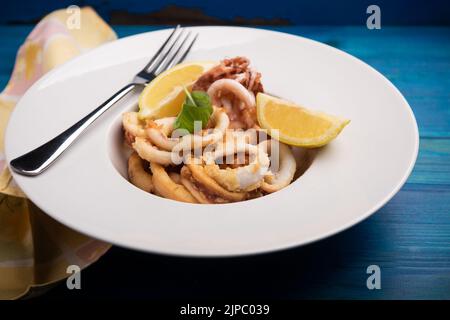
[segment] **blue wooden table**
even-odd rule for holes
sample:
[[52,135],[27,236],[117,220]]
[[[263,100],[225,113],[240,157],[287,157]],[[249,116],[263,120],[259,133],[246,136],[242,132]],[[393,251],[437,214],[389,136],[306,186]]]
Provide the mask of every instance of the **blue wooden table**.
[[[414,171],[401,191],[386,205],[370,218],[347,231],[322,241],[303,247],[275,253],[242,258],[222,259],[189,259],[146,254],[115,247],[93,266],[83,272],[83,290],[68,291],[63,284],[48,292],[43,298],[128,297],[161,298],[271,298],[372,299],[450,299],[450,28],[432,27],[384,27],[380,30],[368,30],[362,27],[279,27],[274,29],[315,39],[350,53],[376,68],[395,84],[408,100],[417,118],[420,134],[420,152]],[[6,85],[14,60],[16,50],[32,27],[28,26],[14,27],[0,27],[0,86]],[[366,286],[366,268],[373,263],[381,267],[381,290],[368,290]],[[118,27],[114,27],[120,37],[156,29],[152,27]]]

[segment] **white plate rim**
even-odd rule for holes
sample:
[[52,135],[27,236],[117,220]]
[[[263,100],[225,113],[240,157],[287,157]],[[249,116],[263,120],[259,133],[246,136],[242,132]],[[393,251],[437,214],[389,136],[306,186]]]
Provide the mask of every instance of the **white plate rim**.
[[[408,108],[409,120],[414,124],[413,141],[414,149],[411,157],[402,177],[386,196],[370,209],[352,220],[350,220],[345,224],[337,226],[329,231],[318,236],[303,240],[300,244],[295,241],[292,243],[281,246],[275,246],[272,248],[262,248],[258,250],[254,250],[242,252],[228,253],[208,254],[192,252],[180,252],[154,249],[150,250],[134,246],[130,246],[121,242],[116,242],[115,239],[98,237],[98,234],[93,234],[84,230],[79,230],[76,225],[67,220],[61,219],[56,215],[49,214],[55,219],[64,224],[74,229],[93,237],[124,247],[145,251],[172,255],[195,256],[236,256],[263,253],[281,250],[308,244],[329,237],[345,230],[353,226],[366,219],[386,204],[401,188],[405,183],[412,171],[418,155],[419,145],[419,133],[416,119],[412,110],[405,98],[397,88],[384,76],[374,68],[357,58],[345,52],[320,42],[303,37],[272,30],[257,29],[245,27],[202,26],[193,28],[216,28],[239,29],[250,29],[259,32],[265,32],[277,34],[286,37],[298,39],[298,38],[324,46],[338,54],[351,59],[355,62],[369,68],[379,76],[403,101]],[[50,78],[61,69],[76,63],[87,55],[92,55],[97,49],[84,53],[59,67],[49,72],[35,83],[27,92],[26,94],[33,92],[33,88],[38,87],[42,82],[46,81]],[[158,32],[162,32],[168,29],[158,30],[130,36],[119,40],[141,37]],[[6,159],[9,166],[10,159],[9,144],[5,142]],[[13,172],[13,176],[24,191],[28,188],[20,183],[20,178],[17,174]],[[9,141],[9,124],[4,140]],[[34,203],[41,202],[30,195],[30,198]],[[16,111],[15,109],[10,117],[13,118]],[[101,48],[112,44],[105,44],[100,47]],[[44,204],[39,207],[45,207]]]

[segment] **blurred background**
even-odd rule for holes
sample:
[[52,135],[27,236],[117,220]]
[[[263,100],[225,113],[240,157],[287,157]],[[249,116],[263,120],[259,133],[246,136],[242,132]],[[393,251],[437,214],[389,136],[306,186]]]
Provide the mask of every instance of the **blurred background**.
[[306,1],[279,0],[275,1],[257,0],[239,0],[217,1],[191,0],[148,1],[136,0],[123,1],[119,0],[87,0],[83,1],[67,0],[46,0],[28,1],[4,1],[0,15],[0,24],[34,24],[50,11],[71,5],[92,6],[109,24],[132,25],[163,25],[179,23],[201,25],[209,24],[234,25],[364,25],[367,18],[365,14],[366,8],[370,5],[375,4],[382,8],[382,22],[386,25],[450,25],[450,0],[398,0],[394,1],[384,0],[357,0],[335,1],[324,0]]

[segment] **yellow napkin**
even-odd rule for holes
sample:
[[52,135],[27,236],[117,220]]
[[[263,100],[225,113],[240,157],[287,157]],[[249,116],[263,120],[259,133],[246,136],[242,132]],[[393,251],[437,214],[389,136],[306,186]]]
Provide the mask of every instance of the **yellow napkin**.
[[9,116],[18,100],[33,83],[48,71],[75,56],[99,45],[117,38],[113,30],[89,7],[80,9],[75,6],[53,12],[42,19],[36,26],[19,49],[10,81],[0,96],[0,268],[0,299],[14,299],[26,294],[31,295],[40,287],[68,277],[67,269],[68,265],[78,265],[81,269],[93,263],[109,249],[110,245],[83,235],[67,228],[45,214],[28,200],[15,183],[5,163],[4,150],[4,133]]

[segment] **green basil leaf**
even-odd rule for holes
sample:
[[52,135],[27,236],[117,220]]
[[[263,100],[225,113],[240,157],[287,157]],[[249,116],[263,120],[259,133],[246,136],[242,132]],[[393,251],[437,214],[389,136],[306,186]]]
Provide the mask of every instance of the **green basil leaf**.
[[198,107],[203,108],[207,108],[210,112],[212,115],[213,110],[211,102],[209,95],[205,92],[201,91],[193,91],[191,94],[192,97]]
[[210,99],[206,92],[199,91],[195,91],[190,93],[185,89],[186,94],[186,98],[181,111],[177,117],[174,127],[176,129],[185,129],[191,133],[194,133],[195,125],[194,127],[195,121],[200,121],[202,128],[205,128],[213,111]]

